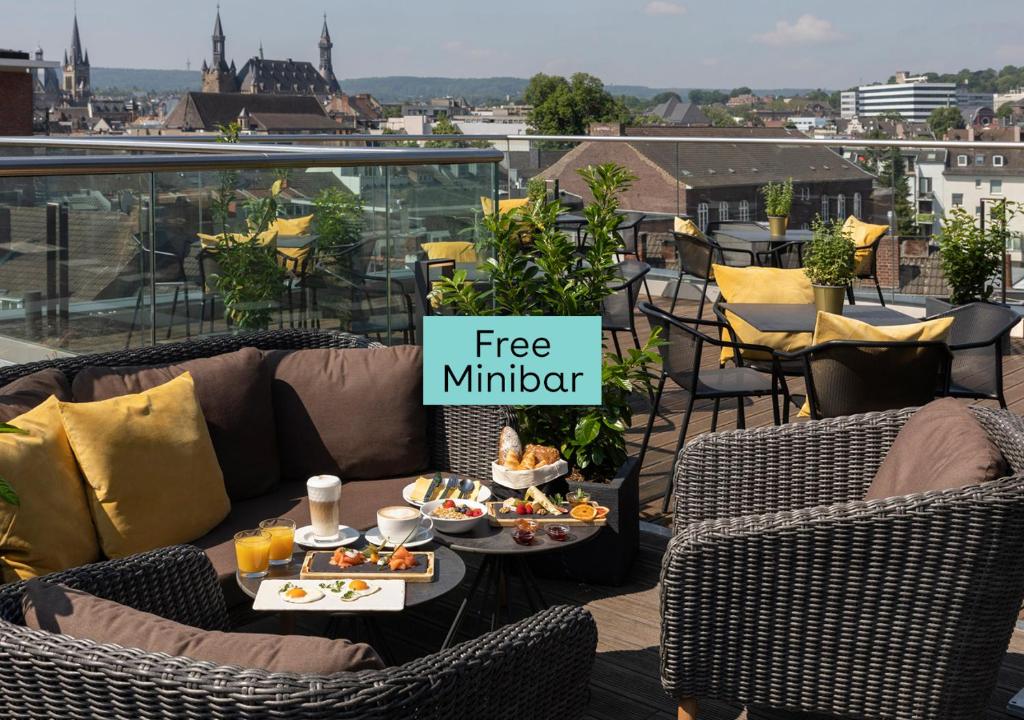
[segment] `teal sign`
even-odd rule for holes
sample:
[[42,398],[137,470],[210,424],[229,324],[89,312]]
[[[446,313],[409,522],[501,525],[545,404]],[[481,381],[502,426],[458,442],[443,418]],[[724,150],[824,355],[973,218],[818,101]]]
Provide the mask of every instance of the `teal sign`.
[[601,403],[602,320],[599,316],[450,317],[424,317],[423,350],[423,396],[425,405],[597,405]]

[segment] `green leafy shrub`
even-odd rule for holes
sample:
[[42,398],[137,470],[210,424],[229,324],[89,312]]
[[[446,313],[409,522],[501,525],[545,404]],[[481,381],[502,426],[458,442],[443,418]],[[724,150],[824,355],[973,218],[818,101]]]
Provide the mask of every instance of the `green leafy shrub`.
[[964,304],[976,301],[987,301],[994,291],[993,279],[1001,272],[1007,240],[1011,234],[1007,229],[1008,222],[1018,213],[1018,207],[1013,203],[1004,201],[992,207],[990,227],[983,231],[976,222],[974,216],[962,207],[955,207],[943,217],[939,241],[942,270],[951,289],[950,300],[953,304]]
[[825,223],[819,216],[813,224],[813,237],[807,244],[804,255],[804,271],[813,284],[827,286],[845,286],[853,280],[856,247],[848,232],[843,229],[841,222]]
[[792,177],[781,183],[768,182],[761,190],[765,203],[765,210],[768,217],[779,217],[788,216],[791,210],[793,197],[793,188]]
[[330,187],[321,191],[314,200],[314,221],[317,237],[317,251],[320,259],[331,264],[336,264],[347,255],[344,251],[361,240],[364,224],[363,203],[361,197],[339,188]]

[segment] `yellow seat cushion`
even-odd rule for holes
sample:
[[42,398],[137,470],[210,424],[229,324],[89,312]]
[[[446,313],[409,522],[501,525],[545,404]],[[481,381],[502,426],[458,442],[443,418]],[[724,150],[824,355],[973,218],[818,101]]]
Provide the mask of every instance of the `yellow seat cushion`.
[[[945,342],[954,321],[953,317],[942,318],[903,325],[875,326],[849,317],[818,311],[816,318],[815,329],[812,340],[812,345],[838,340],[856,340],[872,342]],[[807,417],[811,414],[809,405],[806,401],[800,412],[800,416]]]
[[26,579],[100,560],[100,549],[81,477],[64,429],[57,399],[52,396],[39,405],[9,422],[28,434],[0,434],[0,474],[16,492],[19,503],[16,507],[0,500],[0,566],[4,582]]
[[[224,235],[213,235],[197,233],[197,237],[199,238],[204,249],[216,251],[223,242]],[[266,245],[275,243],[279,233],[275,230],[267,230],[258,234],[255,239],[259,245]],[[248,242],[252,239],[251,235],[243,233],[229,233],[228,236],[234,243]]]
[[[499,199],[498,206],[499,213],[504,214],[523,207],[527,206],[530,202],[529,198],[521,198],[517,199]],[[489,215],[493,213],[493,203],[491,198],[482,196],[480,199],[484,213]]]
[[421,245],[430,260],[441,259],[449,259],[464,263],[477,263],[477,254],[473,244],[465,241],[439,241],[437,242],[426,242]]
[[868,247],[879,238],[883,236],[889,229],[889,225],[877,225],[863,222],[851,214],[843,224],[843,230],[853,241],[856,248],[855,261],[859,272],[861,263],[870,257],[870,251]]
[[697,237],[702,239],[706,239],[705,235],[695,223],[690,219],[676,216],[674,220],[673,228],[674,232]]
[[140,393],[87,403],[60,403],[60,411],[70,444],[85,479],[85,492],[102,551],[107,557],[116,558],[160,547],[192,541],[204,535],[223,520],[231,509],[224,481],[197,397],[192,376],[187,372],[168,382]]
[[[722,296],[730,303],[813,304],[814,300],[812,285],[802,269],[786,269],[763,267],[751,267],[739,268],[713,264],[712,269]],[[765,345],[779,351],[794,351],[809,346],[812,333],[762,333],[726,309],[726,319],[737,335],[737,342]],[[767,353],[747,351],[742,354],[745,359],[769,359]],[[723,346],[720,359],[723,363],[733,357],[733,348]],[[730,334],[726,331],[722,336],[728,340]]]
[[268,230],[276,233],[281,236],[295,236],[306,235],[311,232],[314,215],[310,214],[302,217],[287,219],[289,218],[278,218],[269,226]]

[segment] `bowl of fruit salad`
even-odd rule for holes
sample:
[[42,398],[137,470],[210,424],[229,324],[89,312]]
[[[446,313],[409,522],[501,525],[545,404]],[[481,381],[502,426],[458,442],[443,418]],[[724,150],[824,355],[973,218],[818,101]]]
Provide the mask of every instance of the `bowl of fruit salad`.
[[422,505],[421,513],[432,520],[436,529],[443,533],[454,534],[466,533],[487,517],[487,507],[482,503],[470,500],[454,499],[432,501]]

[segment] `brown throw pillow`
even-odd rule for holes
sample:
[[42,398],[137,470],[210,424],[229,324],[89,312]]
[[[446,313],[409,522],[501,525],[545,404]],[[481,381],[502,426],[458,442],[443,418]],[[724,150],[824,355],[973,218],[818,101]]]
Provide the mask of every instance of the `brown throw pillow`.
[[119,367],[86,367],[77,374],[71,386],[76,402],[89,402],[138,393],[161,385],[187,371],[193,376],[197,395],[224,478],[228,495],[234,502],[267,493],[279,480],[279,461],[273,414],[270,371],[263,359],[263,352],[252,348],[244,348],[239,351],[167,365]]
[[82,592],[39,580],[26,583],[22,604],[27,627],[89,640],[202,661],[280,672],[325,675],[341,672],[381,669],[384,665],[375,651],[368,645],[308,636],[206,631],[179,623]]
[[427,441],[427,414],[422,402],[422,349],[413,345],[388,348],[356,349],[317,349],[268,353],[268,360],[273,372],[273,393],[283,478],[289,481],[304,481],[314,474],[334,474],[345,480],[391,477],[411,474],[427,468],[429,460]]
[[53,394],[58,400],[67,401],[72,398],[71,385],[63,372],[54,368],[48,368],[19,378],[0,388],[0,422],[6,422],[40,405]]
[[901,429],[865,495],[865,501],[929,491],[957,488],[986,482],[1009,474],[1009,468],[1003,456],[976,418],[964,404],[953,398],[943,398],[929,403],[914,414]]

